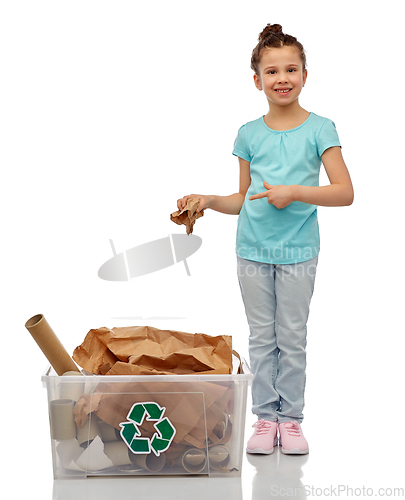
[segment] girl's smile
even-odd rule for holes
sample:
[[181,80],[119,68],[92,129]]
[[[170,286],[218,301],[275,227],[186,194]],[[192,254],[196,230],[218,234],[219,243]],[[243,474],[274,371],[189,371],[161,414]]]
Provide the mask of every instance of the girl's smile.
[[279,88],[274,90],[277,92],[278,92],[278,93],[283,95],[287,95],[291,92],[292,88]]

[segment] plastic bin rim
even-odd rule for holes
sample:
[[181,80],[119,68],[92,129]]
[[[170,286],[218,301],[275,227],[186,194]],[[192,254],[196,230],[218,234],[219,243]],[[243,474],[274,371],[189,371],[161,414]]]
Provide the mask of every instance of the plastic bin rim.
[[[190,374],[180,375],[176,374],[170,375],[96,375],[85,372],[86,381],[93,381],[97,383],[105,382],[107,377],[109,382],[177,382],[194,382],[198,381],[213,382],[241,382],[243,381],[251,383],[253,377],[249,366],[243,358],[241,358],[244,373],[238,374],[222,374],[204,375]],[[49,374],[52,368],[49,364],[42,375],[41,380],[44,384],[51,380],[60,380],[62,379],[68,383],[78,383],[77,376],[71,375],[60,376],[56,374]]]

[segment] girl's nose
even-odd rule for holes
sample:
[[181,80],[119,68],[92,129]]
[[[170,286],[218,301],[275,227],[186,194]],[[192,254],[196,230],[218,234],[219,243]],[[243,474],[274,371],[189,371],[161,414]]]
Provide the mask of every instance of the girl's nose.
[[288,81],[288,76],[285,74],[280,74],[279,77],[279,83],[284,83]]

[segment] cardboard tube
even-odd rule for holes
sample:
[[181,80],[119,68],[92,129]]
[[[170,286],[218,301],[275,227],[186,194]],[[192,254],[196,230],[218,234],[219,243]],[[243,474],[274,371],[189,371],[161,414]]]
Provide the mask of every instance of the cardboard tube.
[[[72,382],[68,381],[62,379],[61,383],[60,396],[61,399],[72,399],[75,403],[79,400],[81,396],[84,392],[84,382],[80,381],[76,382]],[[68,376],[76,376],[85,377],[81,372],[74,371],[70,371],[62,374],[63,377]]]
[[130,456],[131,461],[140,467],[148,471],[153,472],[157,472],[161,471],[164,466],[166,462],[166,458],[165,454],[161,454],[157,457],[154,453],[146,454],[135,454],[131,453]]
[[25,324],[25,326],[28,330],[58,375],[62,376],[65,372],[72,371],[80,372],[79,370],[67,352],[58,338],[55,334],[45,318],[42,314],[38,314],[29,319]]
[[228,447],[224,445],[214,445],[208,448],[208,452],[210,468],[218,470],[223,468],[229,463],[230,459],[230,455]]
[[76,438],[76,426],[74,420],[73,411],[74,401],[67,399],[57,399],[59,400],[54,400],[49,403],[49,409],[51,432],[52,439],[59,440],[67,440]]
[[92,416],[88,421],[87,419],[82,427],[78,427],[77,432],[77,437],[79,444],[83,447],[88,446],[97,436],[101,436],[101,431],[99,427],[98,422],[96,417]]
[[98,421],[101,432],[101,436],[104,443],[105,443],[113,441],[117,441],[120,439],[120,435],[118,430],[114,427],[108,424],[102,420]]
[[129,450],[126,444],[122,441],[115,441],[111,442],[104,443],[104,452],[114,465],[115,466],[119,466],[132,464],[129,454]]
[[205,469],[207,460],[205,452],[203,450],[196,448],[191,448],[186,451],[182,457],[181,462],[184,468],[187,472],[194,473],[199,473]]

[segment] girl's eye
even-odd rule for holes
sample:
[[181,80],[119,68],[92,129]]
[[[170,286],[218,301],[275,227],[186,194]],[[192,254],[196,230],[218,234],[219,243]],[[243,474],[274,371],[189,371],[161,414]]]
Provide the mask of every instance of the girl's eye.
[[[268,72],[267,73],[272,75],[276,73],[276,70],[268,70]],[[296,70],[295,68],[291,68],[286,71],[288,72],[295,72]]]

